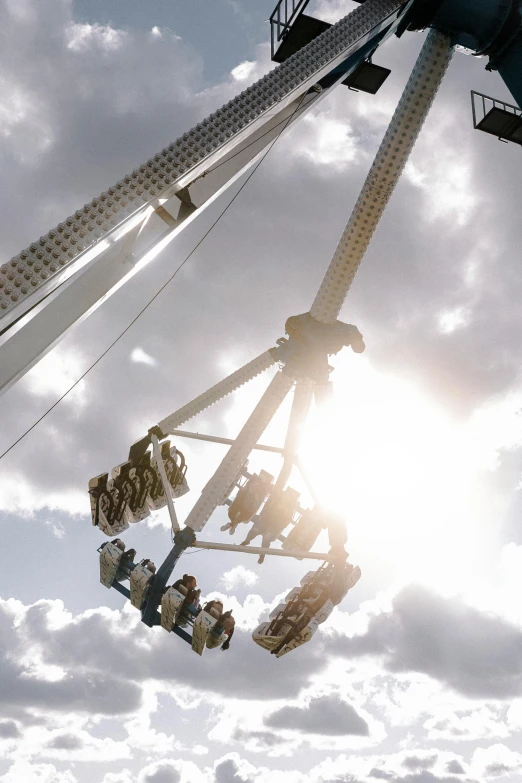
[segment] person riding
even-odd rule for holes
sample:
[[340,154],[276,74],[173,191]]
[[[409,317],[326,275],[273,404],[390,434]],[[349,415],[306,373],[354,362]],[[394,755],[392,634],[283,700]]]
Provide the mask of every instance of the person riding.
[[197,582],[196,577],[192,576],[193,575],[184,574],[182,578],[178,579],[172,586],[174,589],[179,590],[179,587],[182,586],[186,589],[187,593],[197,588]]
[[231,639],[234,633],[235,620],[232,616],[232,612],[229,610],[222,615],[216,623],[222,625],[225,633],[227,634],[227,638],[221,646],[221,650],[225,651],[229,649]]
[[223,603],[219,599],[215,599],[206,603],[203,608],[203,611],[210,613],[212,609],[213,609],[219,613],[219,616],[221,616],[223,612]]
[[[245,546],[258,536],[262,535],[262,547],[268,548],[271,542],[275,540],[292,521],[296,509],[299,493],[295,490],[289,487],[284,490],[274,490],[266,503],[247,536],[240,546]],[[259,564],[263,563],[265,555],[261,554],[258,560]]]
[[140,565],[144,567],[148,570],[154,575],[156,571],[156,567],[154,563],[149,559],[145,558],[140,563]]
[[272,483],[272,477],[264,471],[259,474],[253,474],[246,483],[238,492],[228,510],[228,514],[230,522],[220,527],[221,531],[229,530],[231,536],[234,532],[239,524],[248,522],[258,510],[265,499]]

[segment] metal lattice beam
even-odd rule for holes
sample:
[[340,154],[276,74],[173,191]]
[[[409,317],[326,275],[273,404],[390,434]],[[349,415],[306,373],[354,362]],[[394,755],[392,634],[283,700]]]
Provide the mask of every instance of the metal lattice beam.
[[[314,107],[363,60],[368,47],[374,40],[376,45],[394,32],[405,7],[401,0],[369,0],[224,106],[29,246],[0,267],[0,391],[6,390],[57,343],[68,329],[91,312],[108,296],[151,260],[204,208],[256,161],[280,134]],[[322,88],[314,88],[329,74],[334,74]]]
[[349,289],[375,231],[402,173],[428,114],[453,55],[450,38],[432,29],[428,35],[365,182],[310,311],[314,318],[327,323],[332,323],[337,319]]

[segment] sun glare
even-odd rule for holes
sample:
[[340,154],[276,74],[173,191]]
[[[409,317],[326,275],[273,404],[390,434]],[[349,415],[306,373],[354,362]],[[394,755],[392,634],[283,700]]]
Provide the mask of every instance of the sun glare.
[[461,590],[486,567],[493,527],[488,519],[488,510],[493,501],[482,484],[483,476],[495,466],[495,449],[482,424],[477,428],[474,421],[455,420],[444,408],[413,385],[399,378],[377,372],[366,359],[345,362],[335,373],[335,394],[332,401],[313,411],[302,438],[301,455],[320,501],[346,517],[350,551],[356,556],[376,560],[392,579],[417,580],[445,591]]

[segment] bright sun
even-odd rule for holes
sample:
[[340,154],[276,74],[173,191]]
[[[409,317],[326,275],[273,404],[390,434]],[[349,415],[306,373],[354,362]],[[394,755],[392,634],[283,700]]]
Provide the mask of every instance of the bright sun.
[[483,485],[483,478],[495,467],[496,451],[490,437],[490,422],[487,416],[475,416],[467,420],[455,420],[439,405],[409,382],[377,372],[365,358],[356,356],[356,361],[343,361],[335,373],[335,392],[333,400],[321,408],[313,410],[302,439],[301,455],[311,481],[321,502],[346,516],[350,549],[355,559],[373,561],[394,580],[417,580],[445,591],[463,590],[471,579],[477,579],[487,564],[494,528],[491,522],[493,499]]

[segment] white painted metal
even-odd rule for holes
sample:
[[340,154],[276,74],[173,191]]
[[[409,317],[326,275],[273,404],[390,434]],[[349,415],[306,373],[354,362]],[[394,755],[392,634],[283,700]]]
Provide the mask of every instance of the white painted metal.
[[130,573],[130,597],[131,603],[135,608],[140,609],[143,605],[152,580],[153,574],[146,566],[140,564],[135,566]]
[[[195,433],[177,429],[170,429],[169,434],[179,437],[198,440],[231,446],[234,442],[234,439],[206,435],[199,433]],[[272,453],[283,454],[285,448],[261,444],[257,444],[253,447],[254,449]]]
[[313,486],[312,482],[306,469],[303,464],[302,460],[299,455],[296,455],[294,462],[300,473],[315,504],[319,506],[319,501],[318,496]]
[[291,557],[299,559],[310,559],[324,561],[331,561],[337,558],[323,553],[286,550],[263,547],[256,547],[200,541],[196,541],[192,546],[202,549],[228,551],[245,553],[259,555],[272,555],[280,557]]
[[100,582],[106,587],[110,589],[118,571],[119,565],[123,555],[123,550],[119,548],[116,544],[109,542],[101,549],[99,558],[100,568]]
[[161,421],[158,425],[164,434],[172,433],[179,426],[197,415],[229,394],[233,392],[263,372],[275,363],[270,351],[267,351],[261,355],[216,384],[205,392]]
[[[293,629],[290,622],[284,624],[275,636],[271,630],[272,622],[279,613],[284,611],[291,601],[296,599],[301,591],[298,589],[290,591],[285,600],[285,604],[279,606],[270,614],[271,622],[261,623],[254,631],[252,635],[253,640],[260,646],[270,651],[281,645],[288,633]],[[275,653],[278,658],[295,649],[310,640],[317,630],[319,625],[327,619],[333,610],[335,604],[328,598],[315,612],[305,627],[293,638],[289,640],[279,652]],[[346,581],[343,596],[359,581],[361,574],[361,569],[357,566],[352,569]],[[310,572],[300,581],[303,588],[315,578],[315,572]],[[311,598],[303,598],[302,603],[303,608],[313,605],[315,598],[312,594]],[[291,617],[293,621],[298,619],[297,614]]]
[[405,6],[401,0],[368,0],[350,14],[175,142],[32,244],[0,268],[0,392],[9,387],[54,346],[69,328],[83,318],[163,249],[179,231],[262,154],[281,132],[315,106],[348,72],[339,72],[338,80],[323,91],[310,90],[318,81],[375,38],[378,44],[394,32]]
[[209,635],[216,622],[216,618],[203,610],[201,610],[194,621],[192,639],[192,649],[201,656],[205,648],[206,642]]
[[156,435],[152,434],[151,437],[152,447],[158,470],[161,479],[170,516],[172,529],[174,532],[178,532],[180,529],[177,519],[172,494],[172,488],[167,478],[161,452],[159,441]]
[[333,323],[337,318],[354,277],[416,141],[451,60],[453,51],[449,37],[432,29],[428,35],[363,187],[310,311],[313,317],[326,323]]
[[163,628],[169,632],[171,632],[177,617],[179,609],[183,603],[185,596],[178,590],[170,586],[162,596],[161,605],[161,624]]
[[288,426],[284,449],[285,453],[285,459],[275,485],[275,489],[283,489],[290,477],[293,467],[295,458],[299,444],[299,440],[301,429],[306,419],[313,395],[314,382],[311,379],[306,378],[297,380],[294,394],[294,398]]
[[222,500],[225,493],[235,479],[248,457],[254,445],[256,444],[293,385],[293,380],[282,372],[278,372],[275,376],[232,446],[216,471],[204,488],[200,497],[186,519],[186,525],[190,527],[196,532],[201,531],[212,513]]

